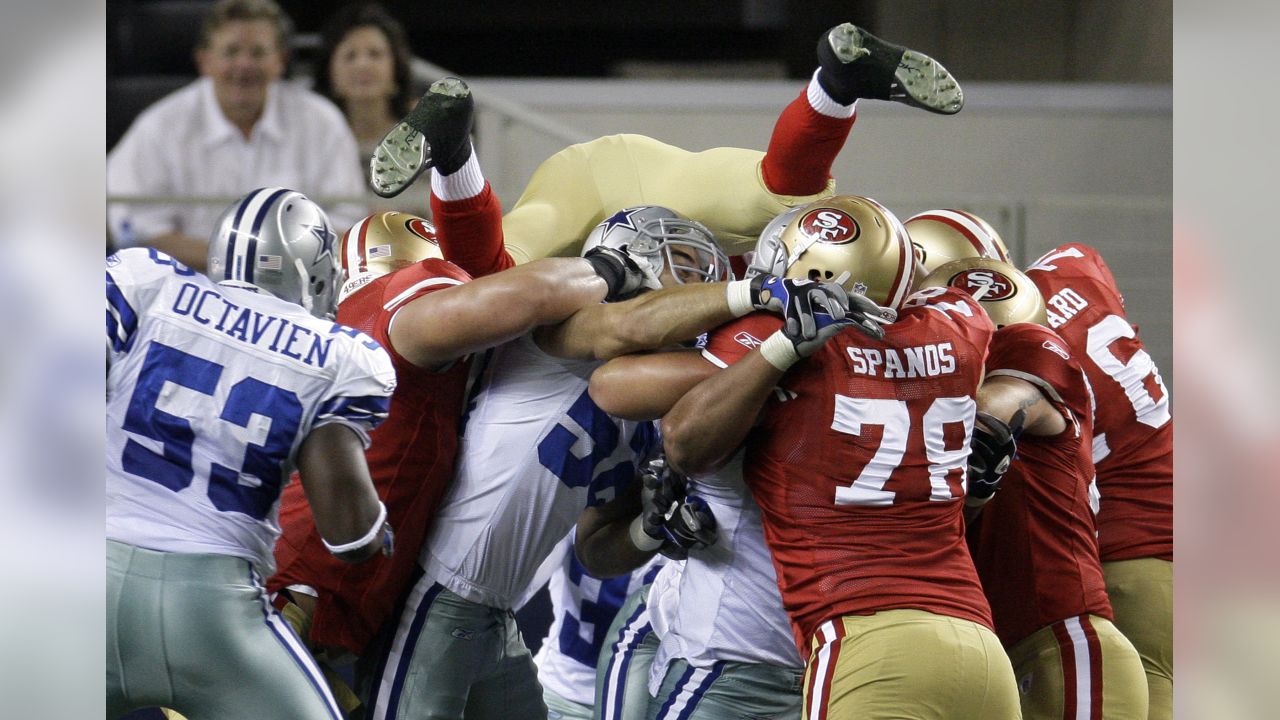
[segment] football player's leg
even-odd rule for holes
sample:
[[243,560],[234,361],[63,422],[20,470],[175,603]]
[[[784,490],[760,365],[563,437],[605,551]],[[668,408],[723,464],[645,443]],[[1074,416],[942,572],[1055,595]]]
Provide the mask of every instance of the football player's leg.
[[1141,658],[1146,675],[1149,694],[1149,719],[1154,720],[1169,720],[1172,716],[1173,655],[1172,647],[1172,563],[1155,557],[1135,560],[1104,562],[1103,570],[1115,617],[1115,625],[1131,642]]
[[658,694],[650,700],[648,720],[669,720],[675,718],[690,720],[735,720],[739,718],[800,718],[802,707],[801,686],[803,672],[761,664],[718,662],[708,668],[693,668],[683,660],[675,660],[668,667]]
[[648,688],[649,672],[659,641],[652,631],[645,602],[650,586],[646,585],[631,595],[619,610],[608,632],[597,668],[594,717],[603,720],[643,720],[647,715],[650,698]]
[[448,95],[428,96],[423,103],[439,98],[426,130],[427,142],[446,148],[456,148],[451,156],[433,164],[431,175],[431,207],[440,247],[445,258],[461,267],[475,278],[510,267],[515,264],[504,248],[501,224],[501,204],[484,176],[469,138],[473,108],[465,83],[453,77],[436,83],[433,87],[448,83],[455,92],[466,92],[466,103]]
[[[365,718],[370,720],[459,719],[470,714],[467,708],[476,683],[500,670],[508,635],[502,611],[466,600],[424,577],[412,588],[396,627],[384,644],[384,651],[373,660],[370,675],[359,683],[367,690]],[[535,682],[535,696],[541,697]]]
[[504,720],[508,718],[547,718],[548,708],[544,702],[542,688],[537,679],[537,669],[533,661],[532,655],[522,639],[513,614],[508,612],[498,619],[501,624],[500,633],[504,639],[502,654],[496,668],[473,685],[465,712],[466,720]]
[[916,610],[890,610],[867,616],[848,616],[822,624],[815,636],[805,678],[805,717],[811,720],[849,718],[876,720],[910,717],[922,720],[984,720],[988,718],[1021,718],[1010,662],[993,633],[975,623]]
[[1020,694],[1022,713],[1025,720],[1057,720],[1064,717],[1116,720],[1145,720],[1147,711],[1145,680],[1138,656],[1130,644],[1108,620],[1094,616],[1080,616],[1061,621],[1040,630],[1019,642],[1009,652]]

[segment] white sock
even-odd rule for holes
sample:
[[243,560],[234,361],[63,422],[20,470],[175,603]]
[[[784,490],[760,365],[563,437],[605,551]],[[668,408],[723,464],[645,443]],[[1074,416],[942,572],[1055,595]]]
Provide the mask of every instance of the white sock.
[[857,101],[849,105],[843,105],[831,98],[821,86],[817,79],[819,71],[815,71],[807,87],[807,99],[811,107],[820,114],[830,117],[842,119],[853,117],[856,113]]
[[447,176],[442,175],[433,167],[431,171],[431,187],[434,194],[442,200],[447,201],[466,200],[477,196],[483,191],[485,184],[485,179],[481,171],[476,152],[473,146],[471,155],[461,168]]

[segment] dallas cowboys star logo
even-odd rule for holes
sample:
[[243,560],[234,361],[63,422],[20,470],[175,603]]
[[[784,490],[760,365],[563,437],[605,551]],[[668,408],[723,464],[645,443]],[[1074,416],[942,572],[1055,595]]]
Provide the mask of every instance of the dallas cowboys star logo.
[[306,227],[319,241],[321,245],[317,252],[316,260],[326,253],[332,251],[332,247],[335,236],[334,232],[326,226],[322,225],[307,225]]
[[603,221],[604,229],[601,236],[606,237],[610,234],[615,227],[621,227],[637,232],[639,229],[635,221],[635,217],[641,213],[646,208],[631,208],[621,210]]

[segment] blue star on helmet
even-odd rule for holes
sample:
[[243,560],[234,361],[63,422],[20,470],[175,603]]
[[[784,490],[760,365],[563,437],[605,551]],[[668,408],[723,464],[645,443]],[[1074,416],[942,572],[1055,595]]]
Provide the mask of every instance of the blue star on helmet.
[[646,209],[642,207],[621,210],[603,221],[604,227],[602,237],[607,235],[616,227],[623,227],[638,232],[639,229],[633,218]]
[[334,232],[326,225],[322,224],[318,225],[308,225],[304,226],[315,236],[320,243],[320,248],[317,253],[316,260],[326,253],[332,251],[333,242],[335,238]]

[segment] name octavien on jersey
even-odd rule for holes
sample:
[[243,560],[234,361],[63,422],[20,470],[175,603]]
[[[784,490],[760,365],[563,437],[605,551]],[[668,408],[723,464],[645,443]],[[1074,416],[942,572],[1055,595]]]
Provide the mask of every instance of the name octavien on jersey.
[[881,349],[852,347],[846,349],[853,362],[852,372],[879,378],[882,367],[884,378],[907,378],[930,377],[954,373],[956,369],[956,363],[952,351],[952,343],[946,342],[920,346]]
[[279,317],[267,315],[232,303],[216,291],[186,282],[180,289],[171,309],[177,315],[190,317],[203,326],[212,325],[214,329],[242,342],[284,355],[308,365],[324,368],[333,339],[320,337],[312,330]]

